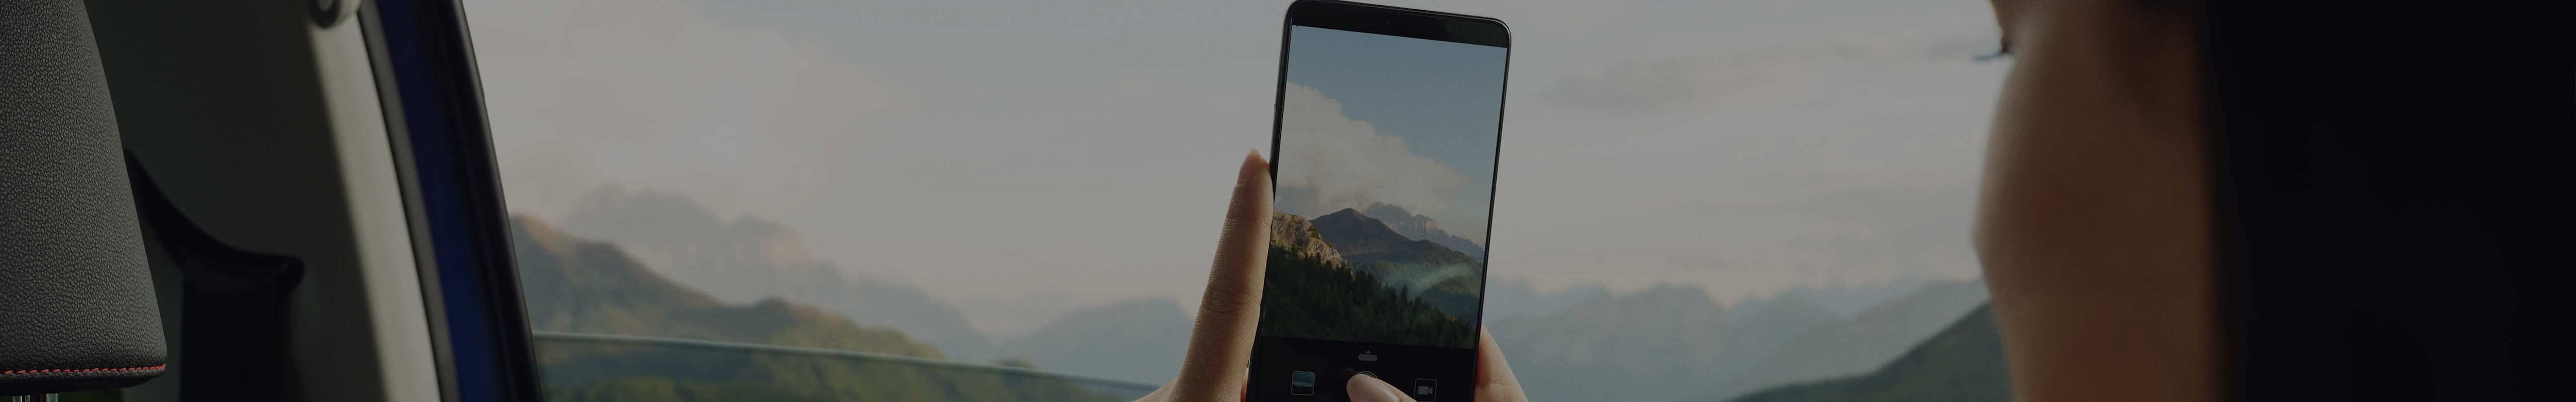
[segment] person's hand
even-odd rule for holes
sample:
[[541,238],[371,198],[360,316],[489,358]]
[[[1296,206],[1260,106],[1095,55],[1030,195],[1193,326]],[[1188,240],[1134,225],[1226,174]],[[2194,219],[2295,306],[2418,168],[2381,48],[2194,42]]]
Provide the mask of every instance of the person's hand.
[[[1272,185],[1267,162],[1256,152],[1247,155],[1241,164],[1212,266],[1180,372],[1176,379],[1144,397],[1138,402],[1186,401],[1190,402],[1242,400],[1246,388],[1250,356],[1259,313],[1272,207]],[[1527,401],[1489,334],[1481,333],[1477,401],[1520,402]],[[1394,401],[1411,400],[1380,380],[1355,380],[1347,387],[1355,401]],[[1363,390],[1386,392],[1363,395]],[[1400,399],[1363,399],[1389,396]],[[1365,388],[1364,383],[1373,383],[1375,388]]]
[[[1528,401],[1500,350],[1489,333],[1479,328],[1480,344],[1478,348],[1478,370],[1475,385],[1476,402],[1524,402]],[[1406,392],[1374,377],[1362,375],[1352,377],[1346,384],[1346,390],[1352,402],[1415,402]]]
[[1265,270],[1272,197],[1268,163],[1256,152],[1247,155],[1241,164],[1212,265],[1180,371],[1174,380],[1138,401],[1142,402],[1181,401],[1232,401],[1241,399],[1247,382],[1250,354],[1255,334]]

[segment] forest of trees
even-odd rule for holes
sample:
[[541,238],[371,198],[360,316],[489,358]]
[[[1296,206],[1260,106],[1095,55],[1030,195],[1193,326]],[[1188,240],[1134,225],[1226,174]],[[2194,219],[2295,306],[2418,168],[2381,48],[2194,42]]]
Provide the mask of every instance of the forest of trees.
[[1260,331],[1263,335],[1453,347],[1475,347],[1477,329],[1471,323],[1451,316],[1403,289],[1385,286],[1369,273],[1335,266],[1314,257],[1301,255],[1275,245],[1269,248],[1269,262],[1264,287]]

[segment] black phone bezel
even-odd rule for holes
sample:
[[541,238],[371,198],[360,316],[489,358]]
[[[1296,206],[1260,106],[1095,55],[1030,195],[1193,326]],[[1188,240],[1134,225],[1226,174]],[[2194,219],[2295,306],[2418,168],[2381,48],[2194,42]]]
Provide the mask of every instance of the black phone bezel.
[[1291,4],[1286,13],[1285,25],[1303,26],[1509,48],[1510,42],[1508,26],[1501,21],[1492,18],[1333,0],[1301,0]]
[[[1282,25],[1279,62],[1274,84],[1274,103],[1270,155],[1274,163],[1279,157],[1287,69],[1293,29],[1300,26],[1506,48],[1504,75],[1508,78],[1510,38],[1508,25],[1495,18],[1332,0],[1299,0],[1288,6]],[[1248,387],[1246,400],[1256,401],[1271,400],[1289,395],[1266,386],[1259,374],[1266,361],[1264,351],[1285,342],[1315,343],[1331,341],[1269,336],[1256,333],[1250,368],[1255,376]],[[1445,349],[1461,353],[1444,353],[1440,360],[1453,360],[1460,373],[1449,378],[1475,379],[1478,346],[1463,348],[1428,346],[1413,346],[1417,348]],[[1323,386],[1327,383],[1338,385],[1352,373],[1337,373],[1342,376],[1333,381],[1318,381],[1312,400],[1343,400],[1338,386]],[[1442,390],[1444,400],[1474,400],[1475,394],[1470,382],[1460,381],[1461,386]],[[1504,120],[1503,110],[1508,103],[1508,82],[1497,93],[1504,100],[1497,105],[1496,160],[1500,160],[1501,124]],[[1480,289],[1490,284],[1490,266],[1486,275],[1480,275]],[[1490,258],[1491,225],[1487,227],[1488,251],[1480,260]],[[1491,220],[1493,196],[1489,194],[1487,219]],[[1278,164],[1272,163],[1269,173],[1276,179]],[[1481,331],[1483,311],[1479,308],[1477,321]],[[1499,179],[1498,162],[1491,173]],[[1320,373],[1319,377],[1335,375]]]

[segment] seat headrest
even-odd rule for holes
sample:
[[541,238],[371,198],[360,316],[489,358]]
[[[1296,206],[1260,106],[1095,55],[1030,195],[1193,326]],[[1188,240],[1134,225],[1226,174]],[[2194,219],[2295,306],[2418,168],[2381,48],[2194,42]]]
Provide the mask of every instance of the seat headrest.
[[0,0],[0,109],[0,395],[26,395],[133,386],[163,371],[166,348],[109,92],[82,0]]

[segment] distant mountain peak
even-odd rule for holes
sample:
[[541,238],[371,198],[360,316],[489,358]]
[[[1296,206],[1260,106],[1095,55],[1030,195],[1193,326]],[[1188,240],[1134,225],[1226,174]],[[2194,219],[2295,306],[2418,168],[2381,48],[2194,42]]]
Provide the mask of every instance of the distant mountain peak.
[[1355,216],[1361,219],[1366,219],[1372,221],[1378,221],[1372,217],[1369,217],[1356,209],[1350,208],[1346,208],[1327,214],[1323,217],[1334,217],[1338,216],[1343,217],[1351,217]]
[[1368,261],[1381,261],[1429,265],[1433,266],[1477,261],[1475,257],[1455,250],[1433,241],[1414,239],[1392,229],[1381,220],[1348,208],[1312,220],[1323,240],[1353,263]]
[[1381,220],[1365,215],[1354,209],[1347,208],[1312,219],[1322,231],[1321,236],[1338,249],[1348,249],[1356,247],[1364,247],[1361,242],[1400,242],[1414,240],[1394,231]]
[[1360,213],[1378,219],[1392,230],[1412,239],[1431,241],[1481,260],[1485,257],[1485,250],[1481,242],[1456,235],[1441,229],[1439,222],[1427,216],[1412,213],[1402,207],[1383,203],[1373,203]]
[[1437,221],[1425,216],[1413,214],[1399,206],[1382,203],[1372,203],[1362,213],[1389,222],[1390,227],[1407,226],[1428,230],[1440,230]]

